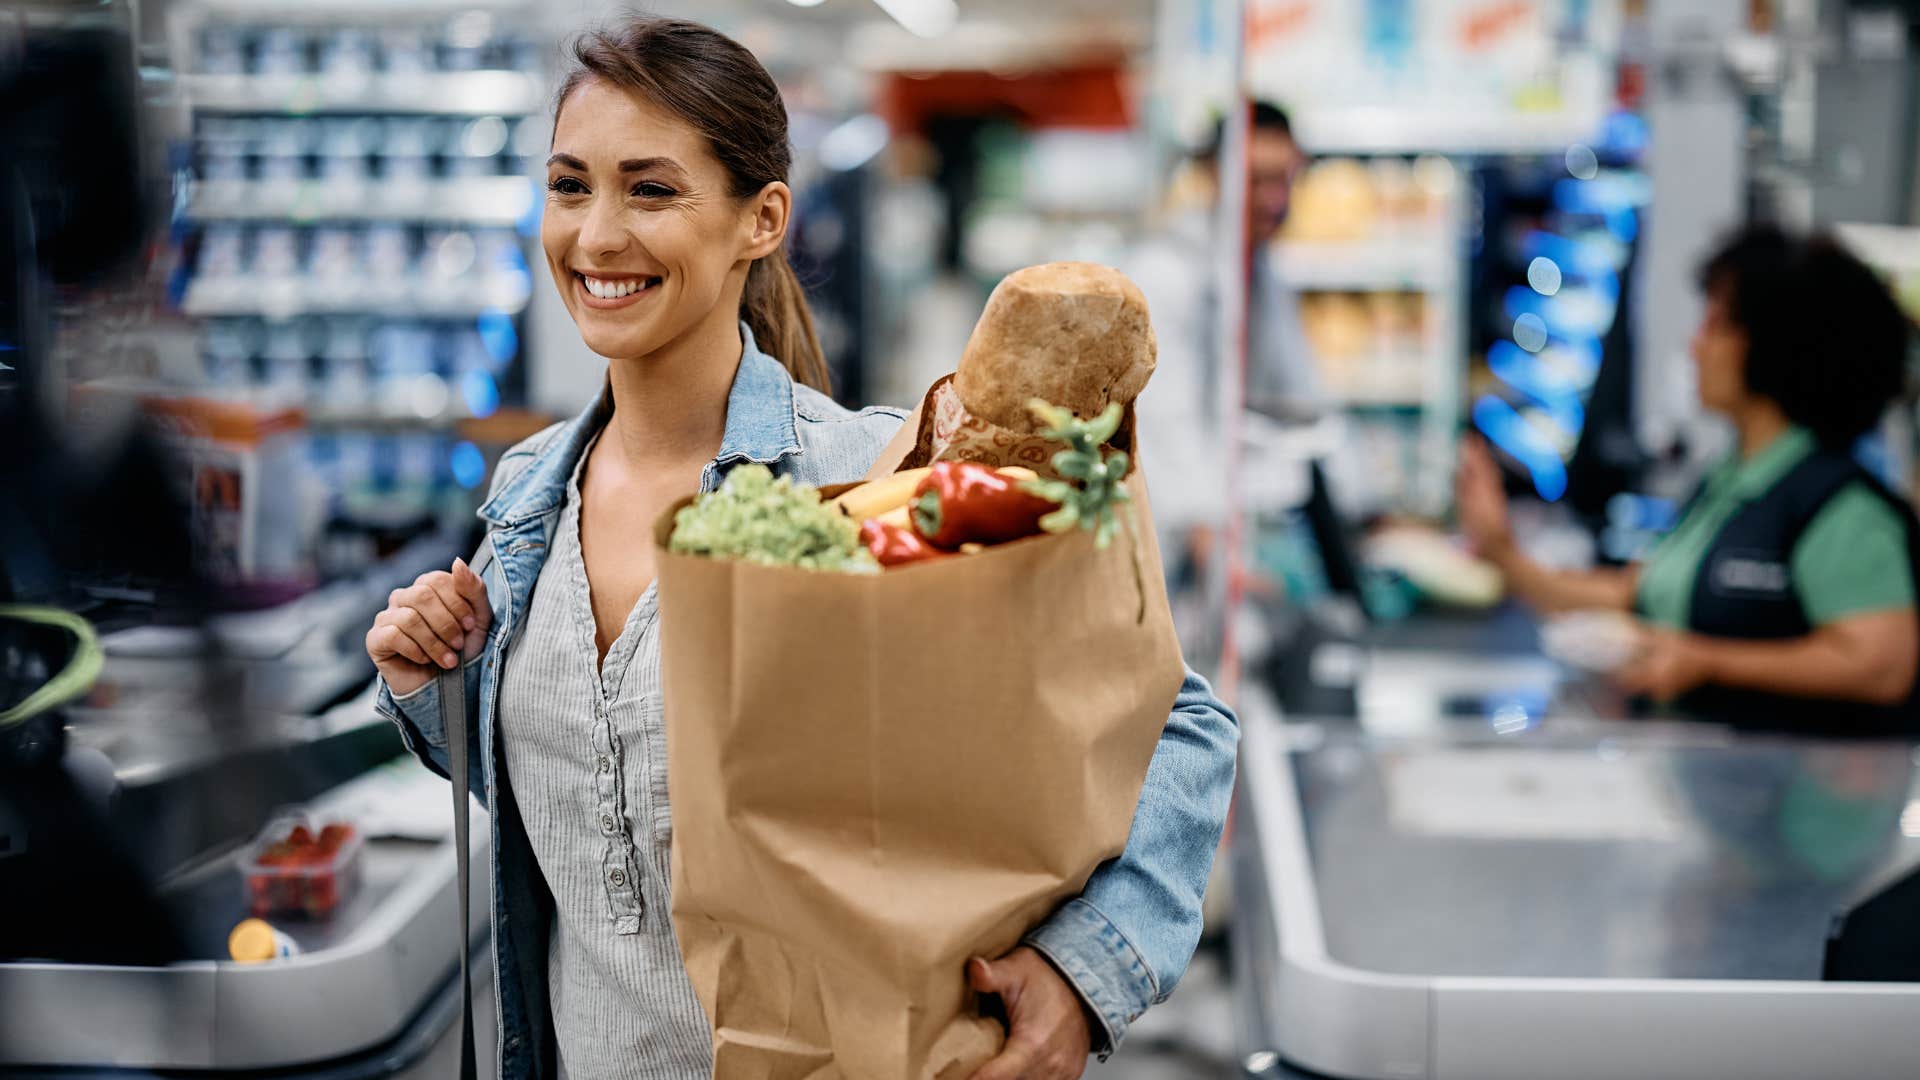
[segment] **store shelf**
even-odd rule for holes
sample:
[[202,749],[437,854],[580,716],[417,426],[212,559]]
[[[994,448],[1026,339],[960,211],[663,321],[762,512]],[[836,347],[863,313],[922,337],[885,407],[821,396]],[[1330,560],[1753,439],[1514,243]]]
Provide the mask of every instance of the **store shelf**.
[[1382,412],[1397,411],[1420,411],[1427,405],[1423,395],[1401,391],[1338,391],[1335,396],[1337,402],[1343,408],[1354,411]]
[[293,115],[379,113],[468,116],[527,115],[541,110],[542,86],[533,76],[512,70],[378,75],[348,79],[315,76],[185,75],[180,81],[190,107],[202,113],[259,113]]
[[293,183],[205,180],[194,183],[186,211],[187,218],[201,222],[239,221],[311,222],[315,221],[422,222],[511,227],[523,220],[534,206],[534,186],[528,178],[519,176],[487,176],[406,183],[389,181],[356,183],[310,181]]
[[1323,242],[1286,242],[1276,246],[1276,269],[1288,286],[1303,291],[1404,291],[1437,292],[1451,290],[1459,286],[1460,260],[1447,246],[1428,240],[1409,243],[1374,241],[1351,243]]
[[313,430],[383,431],[387,432],[449,429],[473,418],[471,412],[462,408],[445,410],[435,414],[423,415],[408,411],[393,411],[377,408],[343,409],[334,407],[307,410],[307,426]]
[[403,5],[387,0],[306,0],[296,5],[284,0],[190,0],[191,14],[203,19],[212,16],[236,20],[269,20],[278,25],[304,25],[333,26],[348,22],[376,24],[388,23],[413,24],[479,10],[502,14],[515,14],[529,10],[533,5],[527,0],[409,0]]
[[1329,378],[1329,394],[1343,408],[1373,410],[1422,410],[1429,405],[1425,386],[1421,384],[1425,373],[1447,360],[1437,356],[1409,359],[1363,357],[1340,362],[1339,366],[1345,377]]
[[489,313],[517,314],[529,299],[524,289],[437,286],[415,287],[412,278],[391,284],[391,289],[363,283],[331,290],[319,290],[298,279],[269,282],[215,284],[201,279],[190,286],[181,306],[185,314],[196,317],[245,316],[280,319],[312,315],[367,315],[418,318],[473,318]]
[[1554,153],[1598,137],[1605,114],[1598,109],[1533,113],[1410,107],[1343,106],[1302,109],[1293,115],[1293,127],[1302,144],[1317,155],[1344,154],[1360,155],[1429,153],[1453,155]]

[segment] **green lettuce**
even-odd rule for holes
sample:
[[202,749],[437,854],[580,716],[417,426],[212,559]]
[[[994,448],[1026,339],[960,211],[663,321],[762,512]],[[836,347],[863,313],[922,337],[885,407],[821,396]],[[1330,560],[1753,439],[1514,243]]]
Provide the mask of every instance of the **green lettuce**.
[[668,548],[675,553],[734,559],[764,565],[793,566],[811,570],[862,573],[878,572],[878,565],[859,540],[859,525],[835,508],[822,502],[816,489],[784,477],[776,478],[764,465],[746,464],[734,468],[717,490],[701,495],[677,513]]

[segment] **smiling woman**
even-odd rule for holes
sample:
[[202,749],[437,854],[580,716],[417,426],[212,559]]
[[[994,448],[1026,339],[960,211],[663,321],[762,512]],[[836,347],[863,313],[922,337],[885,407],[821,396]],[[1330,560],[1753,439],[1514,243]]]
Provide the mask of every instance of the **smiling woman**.
[[[709,27],[640,17],[582,39],[557,101],[541,242],[555,285],[587,346],[607,360],[605,389],[580,415],[524,442],[501,457],[484,507],[491,561],[426,575],[394,595],[365,640],[383,680],[377,704],[419,756],[444,774],[453,761],[440,687],[462,679],[471,785],[494,809],[491,903],[500,1038],[495,1073],[510,1080],[568,1077],[700,1080],[715,1075],[714,1032],[683,963],[670,915],[669,858],[673,841],[652,524],[688,491],[711,491],[744,462],[816,487],[861,479],[900,429],[903,413],[883,407],[851,412],[829,399],[819,342],[783,245],[792,215],[787,117],[776,83],[748,50]],[[975,1080],[1073,1080],[1092,1050],[1111,1051],[1132,1021],[1176,982],[1200,935],[1200,900],[1231,793],[1236,728],[1231,714],[1192,673],[1161,733],[1125,856],[1109,862],[1014,949],[941,976],[1002,1000],[1009,1031],[1004,1048]],[[770,1069],[826,1070],[805,1043],[762,1047]],[[770,964],[751,992],[780,992],[799,969]]]
[[[695,25],[654,19],[586,36],[574,49],[578,65],[559,90],[543,237],[550,268],[590,348],[610,358],[644,355],[688,330],[694,312],[727,317],[714,304],[732,274],[745,274],[738,314],[765,350],[783,361],[797,381],[825,391],[828,373],[809,310],[782,243],[791,208],[787,116],[777,88],[757,60],[735,43]],[[583,313],[631,312],[618,321]]]

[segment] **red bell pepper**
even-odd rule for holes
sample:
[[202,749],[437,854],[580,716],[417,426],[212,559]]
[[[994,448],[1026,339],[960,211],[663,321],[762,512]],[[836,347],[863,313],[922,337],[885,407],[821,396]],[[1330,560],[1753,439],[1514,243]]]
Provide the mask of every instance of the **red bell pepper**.
[[860,539],[882,567],[896,566],[943,557],[949,553],[932,546],[910,529],[869,518],[861,527]]
[[1022,490],[1028,476],[1005,473],[974,462],[940,462],[921,482],[910,505],[914,531],[938,548],[954,549],[965,543],[999,544],[1041,532],[1040,519],[1058,509],[1057,503]]

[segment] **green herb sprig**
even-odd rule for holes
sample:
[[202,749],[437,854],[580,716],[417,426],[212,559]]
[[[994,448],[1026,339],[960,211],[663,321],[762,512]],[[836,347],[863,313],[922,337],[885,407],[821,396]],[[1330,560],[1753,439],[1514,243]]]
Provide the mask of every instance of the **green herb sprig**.
[[1084,421],[1069,410],[1035,398],[1028,403],[1028,409],[1045,427],[1043,435],[1068,444],[1051,458],[1052,469],[1064,479],[1034,479],[1021,485],[1026,492],[1059,504],[1059,509],[1041,519],[1041,526],[1049,532],[1062,533],[1078,528],[1093,531],[1097,548],[1106,548],[1123,524],[1131,528],[1130,495],[1123,483],[1131,460],[1124,451],[1102,452],[1101,447],[1116,434],[1123,416],[1122,405],[1113,402],[1097,417]]

